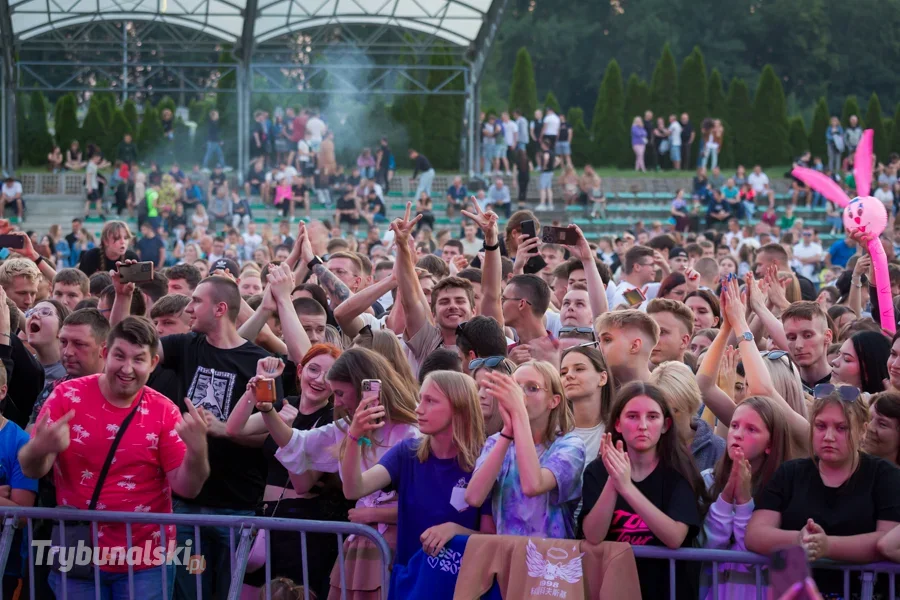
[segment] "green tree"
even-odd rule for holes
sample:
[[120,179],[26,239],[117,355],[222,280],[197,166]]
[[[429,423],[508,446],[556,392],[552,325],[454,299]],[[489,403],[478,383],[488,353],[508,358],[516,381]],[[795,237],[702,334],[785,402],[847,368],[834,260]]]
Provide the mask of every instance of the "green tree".
[[794,116],[790,122],[789,138],[792,152],[792,156],[799,156],[809,149],[809,141],[804,122],[801,116]]
[[808,148],[810,149],[812,155],[820,157],[824,160],[827,155],[827,146],[825,137],[829,124],[830,117],[826,98],[822,95],[816,104],[809,136]]
[[787,164],[791,158],[791,148],[789,142],[789,128],[784,90],[771,65],[766,65],[762,71],[753,106],[753,146],[757,163],[767,166]]
[[612,59],[608,64],[600,88],[592,128],[593,138],[597,146],[597,164],[607,166],[616,166],[625,161],[626,151],[630,152],[624,120],[624,87],[621,70],[616,60]]
[[722,146],[719,150],[718,163],[722,168],[733,168],[737,166],[735,151],[736,151],[735,142],[735,132],[728,122],[721,119],[724,130],[724,134]]
[[132,99],[128,99],[123,106],[123,112],[125,117],[128,122],[135,141],[137,144],[137,135],[140,123],[136,104]]
[[854,94],[847,97],[843,106],[841,118],[841,122],[844,127],[848,127],[850,116],[855,115],[858,117],[860,127],[864,127],[863,118],[857,98]]
[[104,121],[103,114],[106,104],[102,98],[98,101],[93,100],[89,103],[88,108],[82,127],[82,147],[84,148],[91,143],[103,146],[106,142],[106,138],[108,134],[108,123]]
[[636,74],[632,73],[628,81],[626,89],[626,95],[624,121],[627,129],[630,129],[632,123],[635,117],[642,117],[645,111],[649,109],[650,105],[650,92],[649,87],[645,81],[639,78]]
[[107,93],[98,96],[94,96],[91,100],[91,102],[97,102],[103,122],[107,124],[111,123],[116,109],[116,105],[114,97]]
[[678,105],[678,86],[677,67],[670,47],[667,42],[663,48],[661,56],[654,69],[651,81],[651,106],[656,116],[667,119],[668,115],[675,113]]
[[14,94],[17,129],[16,133],[17,139],[17,157],[16,155],[17,166],[20,166],[28,160],[28,113],[27,106],[29,101],[23,93]]
[[118,145],[123,139],[125,134],[129,133],[134,137],[134,131],[123,110],[119,109],[114,112],[112,120],[109,126],[109,134],[107,143],[109,150],[104,149],[105,156],[110,160],[117,158],[117,149]]
[[[464,101],[462,96],[440,95],[428,95],[425,101],[422,115],[441,115],[441,118],[429,120],[428,134],[425,138],[423,144],[425,154],[437,169],[459,169],[461,131],[461,123]],[[431,55],[430,63],[434,66],[453,66],[455,59],[448,54],[442,52]],[[446,72],[438,71],[430,71],[428,83],[430,90],[441,84],[446,78]],[[462,78],[456,78],[444,87],[444,91],[461,90],[465,88]]]
[[47,117],[47,103],[42,93],[38,91],[33,91],[30,96],[29,106],[26,123],[27,144],[19,149],[25,156],[25,160],[34,166],[46,164],[48,154],[52,148],[53,140],[49,132]]
[[708,112],[708,116],[719,119],[728,118],[728,105],[722,78],[718,69],[713,69],[709,79],[706,97]]
[[177,106],[174,100],[170,96],[166,95],[161,98],[155,107],[160,115],[162,114],[162,111],[168,109],[174,114]]
[[419,96],[412,94],[395,95],[390,111],[392,120],[397,125],[390,139],[391,148],[398,168],[408,168],[412,166],[409,160],[407,150],[412,147],[420,151],[423,147],[424,134],[422,123],[422,106]]
[[885,131],[885,135],[888,141],[888,153],[890,153],[892,148],[891,144],[893,140],[894,126],[894,119],[890,118],[884,118],[883,123]]
[[894,125],[892,129],[891,135],[890,152],[900,152],[900,101],[895,108],[894,117]]
[[888,154],[889,142],[884,126],[880,102],[877,94],[873,92],[869,100],[865,119],[868,128],[872,129],[874,134],[873,145],[873,150],[876,157],[880,160],[885,160]]
[[72,141],[80,139],[80,129],[77,114],[77,99],[73,93],[68,93],[57,100],[54,112],[54,123],[56,142],[60,147],[63,152],[69,147]]
[[529,52],[525,47],[521,47],[516,55],[516,60],[513,68],[510,86],[509,107],[510,111],[519,109],[528,119],[538,107],[537,90],[533,64]]
[[[727,100],[727,112],[730,128],[733,133],[733,142],[735,162],[748,167],[754,162],[753,138],[753,108],[750,98],[748,87],[743,79],[735,78],[730,82]],[[727,130],[725,135],[730,135]]]
[[[237,96],[233,92],[237,89],[236,70],[233,66],[230,56],[231,48],[226,45],[220,53],[219,63],[227,72],[217,81],[216,88],[223,91],[216,93],[215,106],[219,114],[219,127],[223,144],[223,151],[226,160],[226,164],[235,165],[237,161],[237,125],[238,121],[237,108]],[[198,158],[202,157],[202,153]]]
[[556,97],[552,91],[548,91],[541,108],[552,108],[558,115],[562,114],[560,106],[558,101]]
[[584,113],[582,109],[578,107],[574,107],[569,110],[567,120],[573,132],[572,145],[572,156],[573,164],[579,167],[590,163],[593,147],[591,136],[584,120]]
[[163,130],[159,113],[156,108],[149,105],[145,106],[139,129],[138,137],[139,141],[138,148],[143,159],[148,161],[156,158],[155,154],[161,146],[163,139]]
[[[700,48],[695,46],[691,54],[684,59],[678,78],[679,111],[688,113],[695,123],[701,121],[707,114],[707,76],[704,58]],[[658,114],[666,119],[668,115]]]

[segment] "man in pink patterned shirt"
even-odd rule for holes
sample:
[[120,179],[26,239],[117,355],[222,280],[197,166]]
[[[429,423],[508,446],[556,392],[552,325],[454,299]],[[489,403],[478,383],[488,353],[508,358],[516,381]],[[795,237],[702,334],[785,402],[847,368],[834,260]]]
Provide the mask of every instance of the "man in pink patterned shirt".
[[[97,499],[96,510],[172,513],[172,492],[185,497],[196,497],[209,474],[206,424],[189,402],[189,412],[182,417],[174,402],[144,385],[158,362],[158,336],[152,324],[142,317],[128,317],[115,326],[107,338],[105,372],[64,382],[56,387],[40,411],[30,442],[19,453],[23,473],[36,478],[44,476],[52,467],[58,505],[85,510],[90,504],[111,447],[124,423],[125,427]],[[169,590],[163,590],[161,569],[167,566],[146,558],[133,566],[135,588],[141,590],[141,598],[170,598],[174,572],[170,570],[167,579]],[[128,564],[119,564],[103,564],[100,568],[101,597],[128,598]],[[101,556],[112,548],[128,548],[124,524],[105,523],[99,525],[98,538]],[[160,545],[160,526],[148,524],[132,526],[132,547],[151,551]],[[95,598],[94,579],[79,579],[69,575],[66,584],[68,598]],[[61,597],[63,583],[60,573],[53,571],[50,577],[50,586]],[[175,539],[175,526],[167,526],[165,536],[167,541]],[[134,415],[127,424],[126,419],[133,410]]]

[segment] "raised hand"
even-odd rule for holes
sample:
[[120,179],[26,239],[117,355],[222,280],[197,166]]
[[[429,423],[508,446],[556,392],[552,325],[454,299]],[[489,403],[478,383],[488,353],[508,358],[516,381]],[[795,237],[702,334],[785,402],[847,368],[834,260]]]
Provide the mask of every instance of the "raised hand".
[[70,438],[69,423],[76,414],[74,410],[71,410],[61,418],[54,422],[50,421],[49,413],[45,412],[36,422],[32,437],[32,441],[35,445],[38,454],[45,456],[51,454],[58,454],[66,450],[70,443]]
[[450,262],[449,267],[451,276],[457,276],[459,272],[468,267],[469,264],[467,259],[462,255],[456,255]]
[[352,438],[358,438],[366,437],[368,433],[384,426],[385,407],[378,402],[378,397],[370,397],[362,400],[353,415],[350,426],[348,430],[348,435]]
[[517,270],[524,267],[530,258],[538,255],[541,241],[538,237],[531,237],[524,240],[520,238],[514,262]]
[[390,225],[390,229],[395,232],[395,239],[397,244],[405,243],[409,240],[416,225],[422,218],[421,214],[411,217],[412,202],[407,202],[405,213],[402,218],[395,219]]
[[32,241],[30,237],[26,232],[20,231],[13,231],[9,234],[18,236],[22,238],[24,244],[23,248],[15,250],[13,251],[20,255],[31,260],[35,260],[39,257],[37,251],[34,249]]
[[748,272],[745,277],[748,294],[747,300],[750,309],[755,312],[759,312],[765,308],[766,298],[766,292],[761,289],[760,284],[755,278],[752,273]]
[[564,246],[574,258],[583,261],[590,259],[593,255],[593,252],[582,231],[577,225],[571,224],[568,227],[575,230],[577,234],[577,240],[574,246],[566,245]]
[[307,229],[305,224],[301,222],[298,228],[298,237],[295,243],[295,246],[299,246],[299,254],[301,263],[305,265],[312,261],[315,255],[311,244],[309,231]]
[[733,399],[735,395],[736,375],[736,366],[740,359],[739,351],[734,346],[728,345],[725,350],[718,376],[718,385],[727,395]]
[[723,286],[723,297],[725,301],[722,307],[722,311],[725,316],[736,333],[741,334],[747,330],[746,315],[746,307],[741,296],[737,278],[730,276]]
[[618,493],[621,494],[628,489],[628,486],[633,485],[631,478],[631,473],[630,460],[621,440],[614,446],[611,441],[611,433],[602,457],[603,463],[607,470],[609,477]]
[[287,264],[282,264],[274,268],[270,268],[267,280],[273,299],[288,300],[295,284],[293,273]]
[[473,211],[462,210],[461,214],[473,220],[479,227],[486,236],[492,232],[496,235],[497,231],[497,226],[498,216],[492,211],[484,212],[479,205],[475,196],[469,196],[473,207]]
[[116,269],[109,272],[117,296],[124,296],[133,295],[135,288],[135,284],[123,282],[118,271],[119,267],[135,264],[139,261],[129,260],[116,262]]
[[857,260],[852,273],[853,277],[858,279],[865,274],[869,282],[873,282],[872,271],[872,259],[869,254],[865,254]]
[[525,397],[523,390],[513,378],[505,374],[495,371],[487,374],[484,384],[486,391],[498,400],[499,405],[505,407],[512,418],[526,412]]
[[423,532],[420,537],[423,547],[424,552],[432,556],[438,556],[441,552],[446,544],[459,532],[460,528],[456,523],[449,522],[430,527]]
[[271,286],[269,283],[266,287],[263,293],[263,297],[260,306],[261,309],[272,312],[277,312],[277,304],[273,295]]
[[699,289],[699,285],[700,275],[697,271],[692,268],[688,268],[684,275],[685,275],[686,283],[685,283],[688,293],[695,291]]
[[182,415],[182,420],[176,425],[175,430],[188,449],[194,452],[205,452],[207,447],[207,435],[208,431],[207,418],[198,411],[189,398],[185,398],[185,403],[189,412]]
[[257,378],[275,379],[283,373],[285,365],[279,358],[270,356],[260,359],[257,364],[256,375]]
[[735,474],[734,500],[735,504],[747,504],[752,498],[752,469],[741,448],[735,448],[732,454],[733,464],[733,470]]

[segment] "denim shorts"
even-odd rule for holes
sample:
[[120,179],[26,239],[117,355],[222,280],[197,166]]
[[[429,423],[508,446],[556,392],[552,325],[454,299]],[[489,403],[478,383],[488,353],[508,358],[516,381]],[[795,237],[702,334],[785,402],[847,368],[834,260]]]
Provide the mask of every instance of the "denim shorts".
[[555,145],[555,153],[560,156],[571,156],[571,143],[567,141],[566,142],[558,141]]
[[552,185],[553,176],[553,172],[541,172],[540,177],[540,189],[543,190],[551,189]]
[[681,146],[670,146],[670,160],[675,161],[681,161]]
[[495,149],[495,158],[502,159],[507,157],[508,146],[505,144],[496,144]]

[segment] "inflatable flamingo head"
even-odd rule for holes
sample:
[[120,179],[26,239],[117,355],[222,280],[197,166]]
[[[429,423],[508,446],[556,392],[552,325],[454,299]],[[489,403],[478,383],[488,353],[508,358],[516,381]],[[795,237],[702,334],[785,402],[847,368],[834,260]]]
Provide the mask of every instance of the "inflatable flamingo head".
[[888,216],[884,204],[876,198],[869,196],[853,198],[843,211],[843,221],[845,228],[849,231],[858,230],[864,233],[870,233],[876,238],[883,232],[887,224]]

